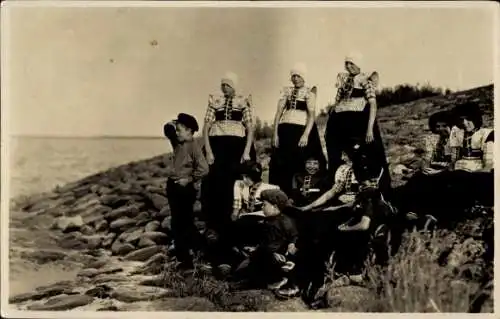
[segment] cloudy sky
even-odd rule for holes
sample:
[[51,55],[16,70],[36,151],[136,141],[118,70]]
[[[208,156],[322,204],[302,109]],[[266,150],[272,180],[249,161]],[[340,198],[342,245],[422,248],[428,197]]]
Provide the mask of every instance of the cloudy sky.
[[253,95],[256,114],[264,120],[272,120],[280,88],[288,84],[289,69],[299,61],[308,67],[307,84],[318,86],[318,111],[335,95],[334,82],[337,73],[343,69],[343,57],[353,49],[364,54],[364,71],[378,70],[382,86],[393,86],[402,83],[425,83],[457,90],[493,83],[493,39],[494,11],[491,6],[472,8],[208,8],[136,7],[132,8],[12,7],[8,9],[8,19],[1,19],[7,24],[8,79],[1,84],[8,85],[8,105],[10,109],[10,130],[13,134],[82,136],[99,135],[122,135],[161,136],[163,123],[182,111],[192,113],[202,122],[209,94],[218,92],[221,77],[227,70],[239,74],[239,92]]

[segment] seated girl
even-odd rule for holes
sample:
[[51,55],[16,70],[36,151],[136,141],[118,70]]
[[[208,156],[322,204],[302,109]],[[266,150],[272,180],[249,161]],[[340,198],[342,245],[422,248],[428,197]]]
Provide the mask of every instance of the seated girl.
[[453,131],[450,137],[450,146],[453,148],[458,160],[455,163],[455,169],[471,172],[489,172],[493,170],[494,148],[494,132],[492,128],[483,127],[482,113],[477,105],[468,103],[457,107],[454,112],[458,121],[458,128]]
[[450,136],[452,129],[452,125],[449,112],[439,112],[430,116],[429,121],[429,128],[432,133],[424,137],[424,149],[422,171],[425,174],[429,175],[438,173],[450,168],[452,165],[452,149],[450,143]]
[[357,192],[359,188],[359,184],[354,174],[351,162],[345,153],[343,153],[343,158],[344,164],[339,166],[335,173],[333,186],[312,202],[304,206],[297,207],[299,211],[322,210],[326,204],[341,205],[353,203]]
[[233,212],[231,216],[232,223],[230,231],[229,243],[236,252],[256,246],[259,242],[261,234],[261,224],[264,218],[263,205],[261,198],[262,192],[266,190],[279,189],[279,186],[262,182],[262,167],[259,163],[252,161],[247,161],[241,164],[241,175],[242,179],[235,182],[234,187]]
[[466,103],[455,108],[451,113],[457,121],[457,126],[451,128],[450,143],[452,161],[448,169],[430,174],[415,175],[407,184],[397,190],[392,200],[399,209],[408,216],[425,216],[435,218],[443,227],[464,217],[463,213],[477,204],[484,206],[492,206],[494,201],[493,147],[494,139],[493,129],[482,128],[482,114],[478,106],[472,103]]
[[310,204],[314,201],[329,188],[328,181],[320,169],[320,164],[319,160],[312,156],[305,160],[305,164],[304,171],[294,175],[292,183],[292,190],[290,196],[296,206],[302,206]]

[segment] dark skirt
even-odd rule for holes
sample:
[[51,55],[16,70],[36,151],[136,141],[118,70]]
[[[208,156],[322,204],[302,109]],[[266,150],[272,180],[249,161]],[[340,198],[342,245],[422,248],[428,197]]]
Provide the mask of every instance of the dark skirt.
[[458,170],[456,171],[447,171],[434,175],[427,175],[420,173],[413,176],[406,184],[399,188],[394,190],[393,202],[402,213],[412,212],[420,216],[427,214],[431,214],[438,219],[438,223],[445,227],[465,218],[464,214],[468,209],[478,205],[489,207],[494,205],[494,172],[469,172]]
[[[246,137],[224,136],[218,136],[216,137],[209,137],[211,146],[214,156],[214,162],[210,167],[208,176],[205,179],[202,186],[202,203],[203,211],[209,227],[218,232],[223,230],[230,222],[230,216],[232,211],[234,182],[239,178],[239,166],[246,142]],[[252,160],[256,160],[256,154],[254,146],[252,145],[250,156]]]
[[321,169],[325,169],[326,161],[321,144],[318,129],[315,123],[310,133],[307,146],[304,149],[298,146],[300,139],[304,132],[305,126],[301,125],[283,123],[278,126],[279,147],[274,149],[271,158],[269,166],[269,183],[279,186],[285,193],[290,194],[292,187],[292,179],[295,174],[304,170],[305,161],[308,157],[313,156],[319,160]]
[[[378,176],[382,168],[385,169],[380,181],[380,188],[384,195],[389,196],[391,187],[391,179],[384,146],[379,127],[376,120],[373,129],[374,139],[372,143],[368,144],[365,142],[369,116],[369,109],[367,106],[363,112],[349,112],[331,113],[328,120],[325,138],[327,149],[329,168],[329,176],[333,176],[338,168],[342,163],[342,154],[343,150],[353,162],[354,173],[358,179],[363,179],[363,175],[369,178]],[[355,144],[360,145],[369,162],[368,169],[361,170],[359,166],[367,166],[356,163],[356,155],[353,154]]]

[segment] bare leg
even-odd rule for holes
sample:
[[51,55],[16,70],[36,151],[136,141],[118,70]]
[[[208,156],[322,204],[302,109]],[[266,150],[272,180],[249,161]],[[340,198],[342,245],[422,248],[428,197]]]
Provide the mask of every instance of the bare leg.
[[361,220],[357,223],[353,225],[349,225],[351,224],[354,218],[351,218],[350,220],[343,224],[338,227],[339,231],[364,231],[368,230],[369,227],[371,222],[370,218],[367,216],[362,216]]

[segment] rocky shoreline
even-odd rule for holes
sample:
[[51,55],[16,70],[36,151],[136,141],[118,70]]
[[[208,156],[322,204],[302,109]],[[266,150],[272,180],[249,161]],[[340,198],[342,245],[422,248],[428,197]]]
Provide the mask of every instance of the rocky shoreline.
[[[10,213],[9,268],[10,282],[29,281],[28,272],[41,284],[10,290],[9,306],[22,310],[155,311],[312,311],[299,299],[280,301],[268,292],[260,290],[234,291],[227,282],[216,280],[199,266],[192,277],[184,278],[175,273],[174,266],[167,257],[170,244],[170,212],[165,194],[166,173],[171,159],[168,154],[149,159],[130,163],[95,174],[45,193],[19,197],[12,201]],[[348,286],[331,288],[325,295],[325,311],[443,311],[467,311],[470,304],[480,300],[479,311],[492,312],[493,255],[493,211],[479,209],[474,218],[463,222],[453,231],[440,231],[430,234],[408,233],[398,254],[386,270],[369,269],[370,282],[367,287]],[[389,160],[393,168],[403,165],[410,168],[416,160],[414,152],[419,132],[425,131],[427,115],[435,108],[445,109],[456,103],[453,99],[481,99],[492,112],[492,86],[441,98],[414,102],[412,106],[384,108],[380,110],[380,122],[385,135]],[[427,304],[397,304],[398,298],[409,287],[421,294]],[[257,147],[259,160],[266,169],[268,161],[266,143],[259,140]],[[429,292],[436,292],[435,299],[442,295],[442,303],[427,305]],[[204,231],[203,217],[195,222],[200,232]],[[402,182],[399,175],[393,171],[396,186]],[[487,122],[492,123],[491,113],[485,112],[488,116]],[[200,214],[200,203],[196,202],[195,209]]]
[[[73,278],[37,287],[32,291],[10,296],[9,302],[17,309],[24,310],[159,311],[310,311],[300,299],[285,301],[276,300],[273,295],[265,291],[233,291],[226,282],[218,281],[198,267],[193,277],[183,278],[174,272],[174,264],[167,258],[170,240],[170,212],[165,194],[166,168],[169,163],[169,156],[158,156],[148,160],[130,163],[58,188],[51,192],[16,200],[11,211],[17,212],[11,218],[11,236],[16,237],[12,230],[23,228],[29,232],[38,233],[35,242],[29,245],[11,244],[10,251],[11,269],[16,260],[28,260],[39,265],[62,265],[77,272]],[[478,266],[484,252],[483,234],[485,221],[478,219],[463,225],[465,234],[461,240],[455,233],[450,252],[439,252],[440,256],[447,253],[445,264],[455,269],[465,269],[464,265],[471,264],[475,266],[466,271],[474,273],[468,277],[484,273],[484,266]],[[347,286],[331,289],[326,295],[327,311],[354,311],[357,304],[373,301],[375,290],[364,287]],[[204,232],[204,222],[200,218],[195,222],[200,232]],[[200,212],[200,205],[198,201],[195,205]],[[45,249],[40,246],[45,241]]]

